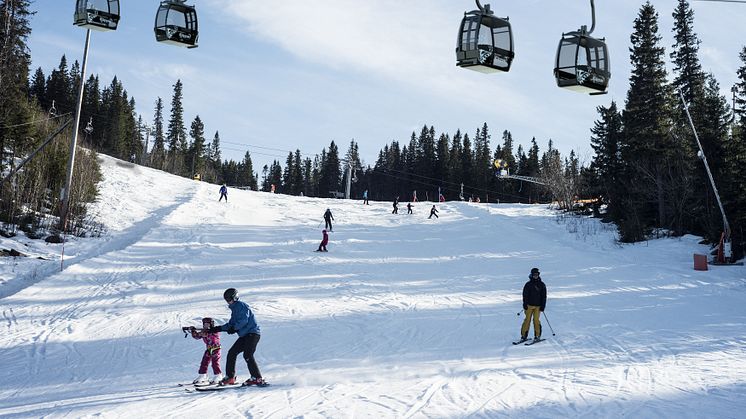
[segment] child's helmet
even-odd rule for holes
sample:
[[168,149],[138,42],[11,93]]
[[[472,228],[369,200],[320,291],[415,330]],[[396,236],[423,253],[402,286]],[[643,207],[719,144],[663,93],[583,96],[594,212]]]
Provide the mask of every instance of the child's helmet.
[[214,327],[215,325],[214,319],[209,317],[206,317],[202,319],[202,328],[205,329],[209,329]]
[[237,301],[238,299],[238,293],[236,289],[234,288],[229,288],[225,290],[224,295],[223,295],[226,302]]

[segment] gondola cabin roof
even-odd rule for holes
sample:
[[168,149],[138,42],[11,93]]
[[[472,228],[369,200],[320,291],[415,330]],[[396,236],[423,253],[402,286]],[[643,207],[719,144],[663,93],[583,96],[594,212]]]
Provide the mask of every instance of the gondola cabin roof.
[[109,31],[116,30],[120,19],[120,9],[119,0],[77,0],[74,18],[74,25],[98,31]]
[[198,21],[195,7],[187,5],[182,2],[178,1],[162,1],[157,12],[154,30],[158,42],[190,48],[196,48],[198,37]]

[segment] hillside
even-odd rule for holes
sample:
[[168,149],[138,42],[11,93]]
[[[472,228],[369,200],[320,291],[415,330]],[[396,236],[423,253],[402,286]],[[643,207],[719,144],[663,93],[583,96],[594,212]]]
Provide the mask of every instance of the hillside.
[[[61,246],[3,239],[0,246],[22,245],[29,255],[51,260],[2,258],[0,269],[0,309],[4,320],[0,352],[7,365],[0,374],[0,417],[410,417],[535,417],[736,418],[746,407],[746,268],[713,266],[706,273],[692,270],[692,254],[708,251],[692,236],[619,246],[608,227],[593,219],[564,218],[544,205],[438,203],[440,219],[427,219],[430,203],[416,203],[414,215],[391,215],[391,203],[305,198],[229,189],[229,203],[218,203],[218,186],[184,179],[101,156],[104,177],[100,200],[91,209],[108,228],[104,238],[73,239],[66,244],[64,270],[60,271]],[[176,385],[195,379],[204,344],[181,334],[181,326],[198,326],[202,316],[215,317],[221,325],[230,315],[221,293],[234,286],[254,312],[263,331],[256,358],[270,387],[203,393],[188,392]],[[522,288],[531,267],[540,267],[549,295],[543,324],[545,341],[532,346],[510,344],[519,336]],[[334,211],[335,223],[327,254],[314,252],[321,238],[321,217],[327,207]],[[223,363],[235,335],[222,334]],[[239,356],[238,378],[248,378],[246,366]]]

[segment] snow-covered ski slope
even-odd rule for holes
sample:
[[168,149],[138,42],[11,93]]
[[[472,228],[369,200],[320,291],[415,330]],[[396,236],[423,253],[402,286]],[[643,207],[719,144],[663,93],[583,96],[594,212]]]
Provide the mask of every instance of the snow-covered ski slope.
[[[391,215],[391,203],[315,199],[229,189],[229,203],[218,203],[218,187],[101,157],[105,175],[100,201],[94,210],[110,228],[106,238],[73,240],[65,247],[65,269],[39,268],[38,262],[16,262],[12,272],[29,282],[0,300],[2,319],[0,390],[0,417],[210,417],[563,418],[571,417],[688,418],[743,418],[746,405],[746,270],[742,267],[713,267],[705,273],[692,270],[692,253],[707,251],[694,237],[658,240],[626,247],[614,244],[614,233],[594,219],[560,221],[556,213],[541,205],[438,204],[440,219],[427,220],[430,203],[415,203],[415,215]],[[221,292],[235,286],[254,311],[263,331],[256,358],[271,387],[197,393],[176,385],[195,379],[204,344],[181,334],[181,326],[198,325],[202,316],[216,317],[221,324],[230,316]],[[549,292],[546,312],[556,337],[542,316],[546,341],[533,346],[511,345],[519,336],[522,287],[531,267],[539,267]],[[320,218],[328,206],[336,219],[327,254],[314,252],[321,238]],[[37,246],[36,251],[59,257],[59,245]],[[227,350],[237,336],[222,334],[224,367]],[[239,357],[238,378],[248,378],[246,365]],[[0,261],[9,286],[9,261]]]

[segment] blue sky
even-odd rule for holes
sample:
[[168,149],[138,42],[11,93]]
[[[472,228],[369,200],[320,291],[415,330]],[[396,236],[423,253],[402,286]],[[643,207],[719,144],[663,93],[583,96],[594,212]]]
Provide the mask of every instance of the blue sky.
[[[406,141],[425,124],[434,125],[437,132],[453,133],[459,128],[471,135],[486,121],[491,128],[493,150],[501,140],[502,130],[510,130],[516,143],[526,146],[534,136],[543,151],[549,139],[565,154],[573,148],[586,163],[592,158],[588,132],[597,117],[596,107],[616,100],[622,107],[628,90],[630,34],[642,0],[596,0],[596,37],[605,37],[610,51],[612,76],[608,95],[589,96],[557,88],[552,73],[554,56],[561,34],[591,24],[590,0],[547,0],[481,1],[490,4],[498,16],[509,16],[514,32],[516,56],[510,72],[487,75],[455,67],[455,46],[457,30],[464,12],[475,8],[474,0],[379,0],[367,2],[348,0],[191,0],[199,15],[200,31],[199,47],[191,50],[156,43],[152,30],[158,0],[121,0],[121,21],[117,32],[93,32],[88,71],[99,74],[104,85],[116,74],[137,102],[137,111],[150,123],[156,98],[163,98],[168,113],[174,83],[180,78],[184,84],[185,123],[190,124],[197,114],[203,120],[209,140],[217,129],[222,139],[223,158],[241,159],[246,150],[251,152],[256,170],[278,158],[283,164],[288,151],[298,149],[312,157],[334,140],[344,153],[353,137],[358,143],[363,161],[373,166],[379,150],[392,140]],[[746,40],[746,4],[693,1],[695,29],[701,40],[700,57],[705,70],[713,72],[729,102],[739,63],[738,55]],[[29,43],[34,68],[41,66],[47,76],[64,53],[70,62],[81,59],[86,30],[72,26],[74,0],[32,0],[35,11]],[[666,53],[671,53],[674,0],[654,0]]]

